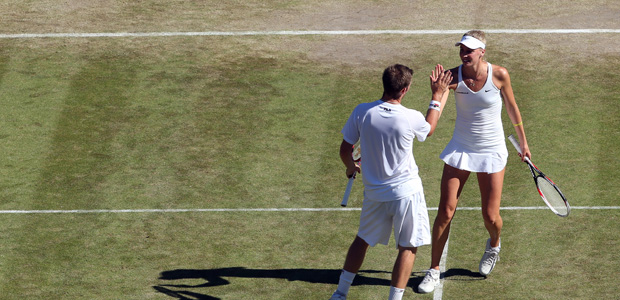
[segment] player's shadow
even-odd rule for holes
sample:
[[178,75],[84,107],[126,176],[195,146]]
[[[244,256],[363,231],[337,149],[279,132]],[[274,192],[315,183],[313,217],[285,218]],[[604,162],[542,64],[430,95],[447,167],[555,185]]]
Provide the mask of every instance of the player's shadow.
[[484,280],[486,277],[478,272],[474,272],[470,270],[458,268],[452,268],[443,273],[442,276],[445,280],[463,281]]
[[[302,281],[312,283],[337,285],[341,270],[311,269],[249,269],[242,267],[233,267],[229,268],[209,269],[180,269],[161,272],[159,279],[169,281],[202,279],[205,282],[194,285],[182,284],[160,284],[153,287],[156,291],[177,299],[193,299],[207,300],[221,299],[214,296],[199,293],[195,289],[227,285],[231,284],[230,278],[282,279],[290,281]],[[368,274],[384,273],[390,273],[383,271],[363,270],[358,273],[353,283],[354,286],[365,285],[390,286],[390,280],[378,278],[369,277]]]

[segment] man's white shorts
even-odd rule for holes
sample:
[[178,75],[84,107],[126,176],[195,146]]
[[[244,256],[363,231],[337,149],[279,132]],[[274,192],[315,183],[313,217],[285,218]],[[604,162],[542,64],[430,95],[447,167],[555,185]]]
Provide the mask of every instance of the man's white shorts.
[[360,224],[358,232],[358,236],[371,246],[375,246],[378,242],[387,246],[393,228],[394,235],[397,247],[399,245],[403,247],[417,247],[431,243],[430,227],[427,209],[423,192],[420,192],[409,197],[406,197],[400,200],[381,202],[364,199],[360,220]]

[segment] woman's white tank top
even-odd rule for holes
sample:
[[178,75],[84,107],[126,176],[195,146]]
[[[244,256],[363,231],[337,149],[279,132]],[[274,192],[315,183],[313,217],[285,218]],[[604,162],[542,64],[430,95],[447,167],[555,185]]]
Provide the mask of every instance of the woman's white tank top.
[[[458,83],[455,92],[455,100],[457,112],[457,116],[452,139],[446,147],[440,156],[446,163],[458,168],[476,172],[486,172],[490,173],[501,171],[505,165],[508,154],[504,138],[504,134],[501,117],[502,101],[500,89],[493,84],[492,65],[488,63],[487,79],[482,89],[476,92],[472,91],[463,81],[462,74],[462,64],[458,70]],[[494,161],[487,161],[490,157]]]

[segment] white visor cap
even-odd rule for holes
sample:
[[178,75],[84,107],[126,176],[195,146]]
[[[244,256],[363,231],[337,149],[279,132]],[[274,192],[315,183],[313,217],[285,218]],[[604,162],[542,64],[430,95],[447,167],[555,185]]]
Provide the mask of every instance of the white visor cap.
[[480,48],[485,49],[485,44],[481,41],[471,36],[467,35],[466,35],[462,37],[461,41],[455,44],[455,46],[459,46],[459,44],[463,44],[465,46],[470,49],[476,49]]

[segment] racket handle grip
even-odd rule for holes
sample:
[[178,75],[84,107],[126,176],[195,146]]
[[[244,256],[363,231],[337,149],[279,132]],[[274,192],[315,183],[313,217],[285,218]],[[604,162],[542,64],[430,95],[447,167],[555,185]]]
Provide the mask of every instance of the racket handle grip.
[[352,188],[355,177],[356,174],[354,173],[352,177],[349,178],[341,204],[342,207],[346,207],[348,203],[348,201]]
[[[508,136],[508,138],[520,155],[521,154],[523,157],[522,153],[521,148],[519,143],[513,135],[512,134]],[[525,163],[526,162],[532,163],[531,162],[527,156],[525,156],[524,159]]]
[[522,154],[521,148],[519,143],[513,135],[512,134],[508,136],[508,138],[520,155],[521,154]]

